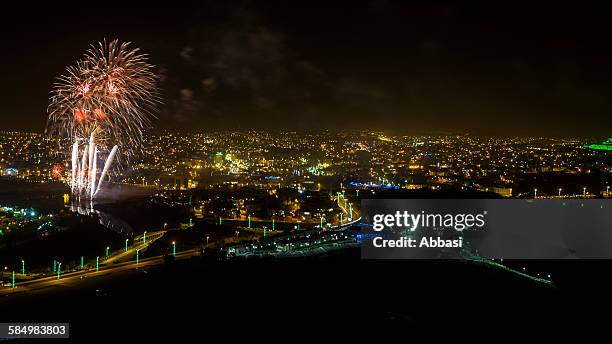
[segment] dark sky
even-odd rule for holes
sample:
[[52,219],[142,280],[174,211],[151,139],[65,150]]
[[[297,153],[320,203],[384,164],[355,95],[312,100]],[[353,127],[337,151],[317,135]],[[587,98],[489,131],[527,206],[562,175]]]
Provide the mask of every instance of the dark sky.
[[162,77],[164,103],[160,108],[157,128],[218,130],[222,129],[382,129],[411,133],[434,132],[468,132],[477,134],[610,136],[612,132],[612,50],[608,8],[567,6],[551,3],[536,6],[511,2],[514,7],[486,4],[466,6],[398,1],[259,1],[166,2],[166,8],[149,2],[127,5],[116,2],[83,2],[67,5],[25,3],[3,13],[0,23],[1,50],[0,129],[44,130],[49,91],[55,77],[80,57],[90,44],[107,37],[132,42],[149,55]]

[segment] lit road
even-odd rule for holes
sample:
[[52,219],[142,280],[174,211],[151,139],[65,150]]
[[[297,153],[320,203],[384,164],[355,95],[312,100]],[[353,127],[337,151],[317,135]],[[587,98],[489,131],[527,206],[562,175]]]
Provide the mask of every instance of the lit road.
[[[103,276],[122,271],[147,268],[164,264],[164,256],[162,255],[139,260],[138,265],[135,260],[127,262],[114,264],[111,266],[101,266],[97,273],[95,268],[60,274],[60,279],[58,280],[56,275],[17,283],[14,289],[9,286],[0,289],[0,296],[4,296],[10,294],[26,292],[34,292],[55,286],[70,285],[78,284],[78,282],[85,278],[89,279]],[[199,248],[185,251],[177,252],[175,259],[178,260],[187,259],[200,254]]]

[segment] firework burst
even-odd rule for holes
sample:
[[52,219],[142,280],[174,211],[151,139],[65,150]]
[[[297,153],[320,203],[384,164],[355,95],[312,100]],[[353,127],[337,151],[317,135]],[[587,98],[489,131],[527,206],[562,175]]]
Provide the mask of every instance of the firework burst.
[[67,67],[66,73],[57,78],[52,90],[51,101],[48,110],[47,134],[67,138],[72,145],[72,166],[71,187],[78,192],[91,191],[91,197],[99,189],[99,185],[88,185],[93,178],[93,184],[98,170],[92,168],[96,166],[98,157],[106,157],[102,178],[107,174],[107,170],[113,159],[127,163],[131,157],[142,149],[143,132],[150,124],[154,110],[159,101],[158,90],[156,86],[158,78],[153,71],[154,66],[148,63],[147,55],[141,54],[138,48],[131,48],[129,43],[120,43],[116,40],[108,42],[106,40],[91,47],[75,65]]

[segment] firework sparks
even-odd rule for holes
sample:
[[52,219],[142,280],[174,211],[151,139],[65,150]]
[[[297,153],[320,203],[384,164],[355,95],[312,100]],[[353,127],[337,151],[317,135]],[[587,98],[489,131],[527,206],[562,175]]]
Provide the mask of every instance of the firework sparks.
[[[109,42],[105,41],[92,46],[75,65],[67,67],[65,74],[59,77],[53,87],[48,113],[47,131],[49,135],[67,138],[72,144],[72,163],[71,188],[74,193],[94,195],[113,161],[129,162],[130,158],[142,149],[143,133],[144,129],[149,126],[155,107],[159,102],[158,91],[156,85],[158,77],[154,74],[152,65],[148,63],[147,56],[140,53],[138,48],[130,48],[130,43],[120,43],[116,40]],[[100,178],[96,179],[98,157],[105,159],[104,170]]]

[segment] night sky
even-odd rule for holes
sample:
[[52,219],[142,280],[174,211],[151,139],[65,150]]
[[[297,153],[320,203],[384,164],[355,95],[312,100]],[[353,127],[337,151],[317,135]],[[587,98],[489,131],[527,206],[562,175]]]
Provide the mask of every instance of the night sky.
[[66,65],[73,64],[92,43],[105,38],[131,41],[149,55],[161,76],[164,102],[154,123],[155,128],[194,130],[247,129],[302,130],[376,129],[408,133],[462,133],[508,135],[579,136],[605,137],[612,135],[612,47],[608,8],[574,7],[554,3],[538,6],[510,2],[514,7],[486,4],[465,6],[397,1],[212,1],[199,4],[167,2],[168,8],[149,3],[122,5],[118,2],[83,2],[67,5],[25,3],[4,13],[0,21],[1,50],[0,129],[44,131],[49,92],[55,77],[62,74]]

